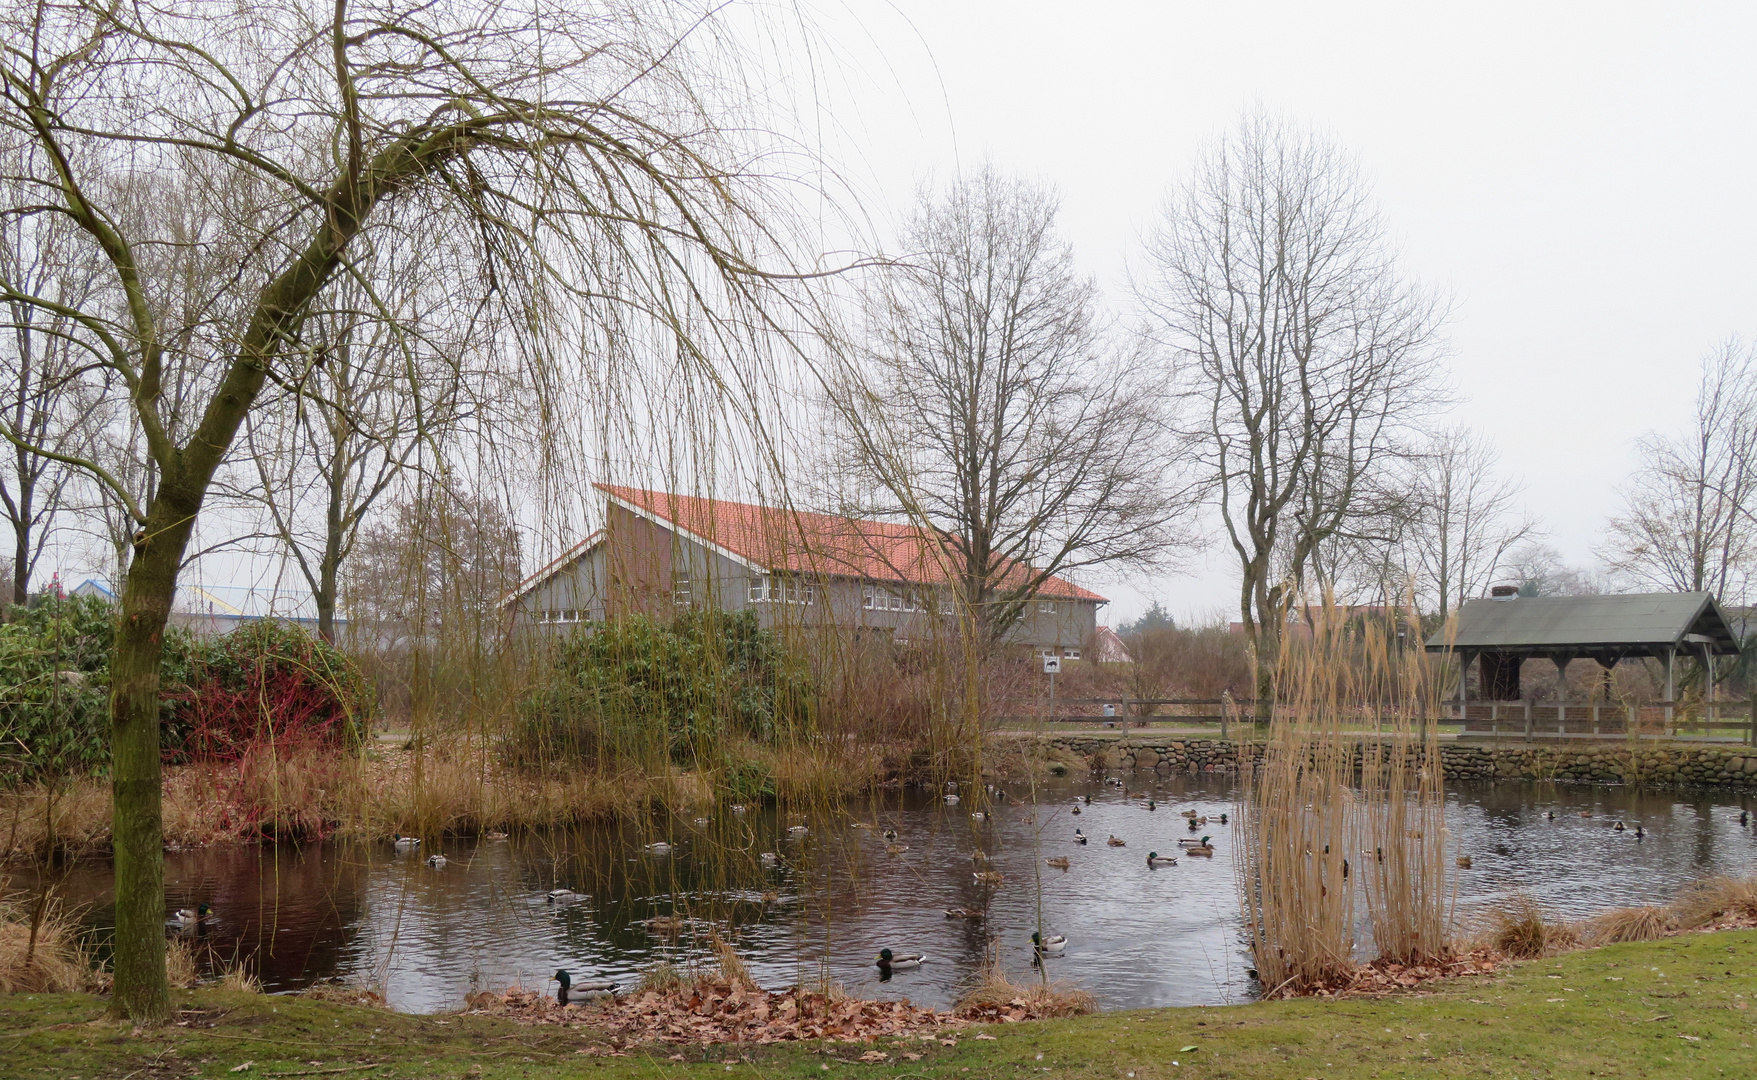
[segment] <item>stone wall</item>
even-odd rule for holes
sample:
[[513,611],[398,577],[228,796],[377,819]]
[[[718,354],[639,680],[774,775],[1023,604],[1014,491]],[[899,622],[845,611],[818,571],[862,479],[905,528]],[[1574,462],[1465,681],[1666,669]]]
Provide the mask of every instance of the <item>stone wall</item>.
[[[1440,757],[1448,779],[1520,779],[1653,786],[1696,786],[1757,789],[1757,749],[1670,743],[1633,750],[1625,745],[1608,744],[1576,745],[1492,745],[1441,743]],[[1237,771],[1241,744],[1215,739],[1143,739],[1139,737],[1110,738],[1069,735],[1051,738],[1052,746],[1086,757],[1098,769],[1153,769],[1159,773]],[[1260,744],[1246,744],[1252,758],[1261,754]]]

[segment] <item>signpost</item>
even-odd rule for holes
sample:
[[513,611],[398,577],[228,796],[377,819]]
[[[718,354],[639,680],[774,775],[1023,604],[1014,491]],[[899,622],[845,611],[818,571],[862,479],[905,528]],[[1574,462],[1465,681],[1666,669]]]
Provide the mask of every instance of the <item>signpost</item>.
[[1043,670],[1049,677],[1049,692],[1048,709],[1046,715],[1046,724],[1053,721],[1054,696],[1055,692],[1055,678],[1060,668],[1060,657],[1055,655],[1043,655]]

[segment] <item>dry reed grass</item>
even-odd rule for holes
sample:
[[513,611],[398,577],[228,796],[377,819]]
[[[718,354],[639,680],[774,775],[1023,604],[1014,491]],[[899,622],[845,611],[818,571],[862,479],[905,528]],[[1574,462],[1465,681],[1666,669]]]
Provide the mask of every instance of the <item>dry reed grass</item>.
[[1022,1011],[1032,1019],[1068,1017],[1088,1014],[1096,1010],[1097,1000],[1091,993],[1065,983],[1034,980],[1022,984],[1012,981],[998,965],[991,964],[984,969],[980,982],[957,1001],[953,1012],[960,1016],[978,1016]]
[[188,989],[196,986],[200,975],[194,951],[185,939],[174,937],[167,942],[166,955],[166,964],[168,981],[172,987]]
[[1580,929],[1571,923],[1550,918],[1535,899],[1520,893],[1489,913],[1484,939],[1488,946],[1510,959],[1531,959],[1552,956],[1581,947],[1583,939]]
[[1757,878],[1737,878],[1727,875],[1719,875],[1696,882],[1686,887],[1670,907],[1682,926],[1694,928],[1729,919],[1746,920],[1757,919]]
[[[51,898],[44,898],[41,903],[31,898],[0,900],[0,993],[72,993],[96,990],[103,984],[102,974],[95,971],[92,958],[80,942],[75,918]],[[36,922],[33,938],[33,915]]]
[[1658,940],[1670,935],[1676,928],[1676,916],[1668,906],[1633,906],[1613,909],[1586,920],[1582,927],[1582,935],[1585,943],[1595,947],[1623,942],[1634,942]]

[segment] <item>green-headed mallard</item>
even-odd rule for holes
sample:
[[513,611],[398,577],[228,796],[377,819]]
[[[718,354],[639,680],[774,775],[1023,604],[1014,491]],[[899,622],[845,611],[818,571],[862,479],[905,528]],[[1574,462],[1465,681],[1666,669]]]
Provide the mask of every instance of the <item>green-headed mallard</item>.
[[199,904],[196,909],[180,909],[175,913],[174,918],[178,925],[184,928],[194,928],[206,922],[211,910],[210,905],[204,902]]
[[902,955],[895,955],[891,949],[887,948],[881,950],[875,960],[882,973],[892,970],[907,970],[919,967],[928,960],[927,955],[921,953]]
[[619,984],[609,980],[602,980],[576,983],[572,981],[570,974],[567,970],[558,970],[552,978],[559,983],[556,999],[558,1004],[562,1006],[581,1003],[584,995],[595,994],[608,994],[613,997],[620,988]]
[[1037,932],[1033,932],[1032,939],[1034,952],[1040,955],[1055,955],[1064,952],[1067,942],[1065,935],[1054,935],[1044,936]]
[[1155,851],[1148,854],[1146,861],[1149,868],[1165,866],[1174,866],[1177,862],[1177,858],[1168,856],[1164,857],[1161,856]]
[[1149,798],[1145,805],[1146,809],[1151,812],[1156,810],[1156,803],[1154,799]]
[[673,850],[672,845],[664,841],[658,841],[643,846],[647,854],[654,856],[662,856],[669,855]]
[[1067,870],[1070,865],[1070,860],[1066,857],[1059,857],[1049,857],[1045,861],[1049,867],[1063,870]]
[[1210,842],[1210,836],[1203,835],[1198,844],[1186,846],[1183,850],[1187,855],[1210,857],[1214,854],[1214,849]]
[[1081,829],[1076,828],[1073,840],[1078,844],[1085,845],[1088,843],[1088,838]]
[[546,895],[546,902],[550,904],[563,905],[579,903],[588,900],[590,895],[565,888],[557,888],[549,891]]
[[406,836],[399,833],[393,833],[393,846],[398,849],[403,850],[409,850],[420,845],[421,841],[419,837]]

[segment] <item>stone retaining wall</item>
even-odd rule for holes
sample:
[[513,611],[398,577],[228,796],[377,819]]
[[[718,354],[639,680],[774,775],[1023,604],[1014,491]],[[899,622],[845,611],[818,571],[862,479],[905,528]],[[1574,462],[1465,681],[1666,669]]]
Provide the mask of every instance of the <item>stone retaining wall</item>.
[[[1489,745],[1442,743],[1440,753],[1444,774],[1451,779],[1522,779],[1653,786],[1696,786],[1757,789],[1757,749],[1664,744],[1632,750],[1627,746],[1601,744],[1577,746],[1539,745]],[[1070,735],[1052,737],[1050,745],[1085,757],[1097,768],[1153,769],[1161,773],[1237,771],[1241,744],[1217,739],[1116,739]],[[1245,744],[1252,758],[1261,754],[1261,744]]]

